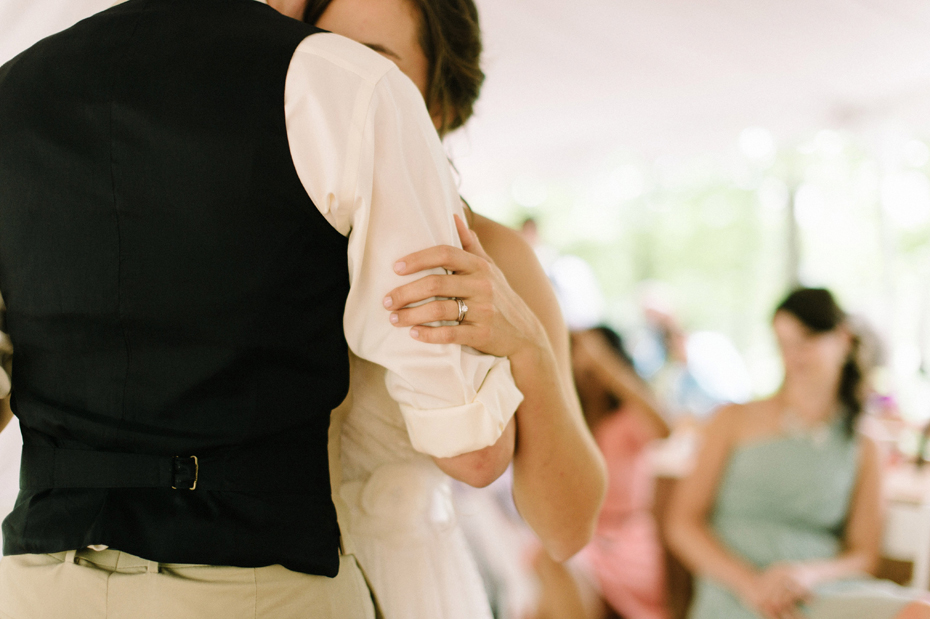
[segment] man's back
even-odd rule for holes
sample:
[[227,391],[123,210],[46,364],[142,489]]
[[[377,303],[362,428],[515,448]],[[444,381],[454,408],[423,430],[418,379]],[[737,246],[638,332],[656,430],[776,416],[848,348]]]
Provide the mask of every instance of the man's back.
[[23,492],[4,528],[7,554],[50,552],[101,543],[157,561],[249,566],[279,563],[300,571],[333,575],[336,570],[338,534],[327,475],[326,440],[330,413],[347,389],[347,353],[341,325],[348,285],[345,239],[326,222],[305,192],[291,161],[284,115],[285,78],[295,47],[315,30],[251,0],[131,0],[44,41],[8,64],[0,75],[0,282],[7,307],[7,324],[16,350],[14,408],[24,432]]

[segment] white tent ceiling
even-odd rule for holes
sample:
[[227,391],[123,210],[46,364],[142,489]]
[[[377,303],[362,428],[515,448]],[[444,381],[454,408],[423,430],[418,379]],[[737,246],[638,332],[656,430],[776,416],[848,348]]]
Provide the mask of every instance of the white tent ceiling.
[[[747,126],[764,126],[784,143],[824,126],[865,132],[892,121],[930,137],[930,4],[924,0],[489,0],[478,0],[485,34],[487,80],[476,116],[466,130],[452,139],[452,148],[466,195],[508,194],[511,182],[521,174],[547,179],[577,180],[619,150],[651,157],[725,151],[734,147],[740,131]],[[0,62],[41,37],[109,5],[112,0],[0,0]]]
[[466,192],[502,193],[518,174],[542,178],[582,179],[618,149],[648,156],[683,155],[734,149],[740,132],[748,126],[766,126],[780,142],[789,142],[808,132],[827,127],[866,131],[894,119],[930,136],[930,3],[918,0],[688,0],[479,0],[486,39],[486,84],[476,117],[454,149]]

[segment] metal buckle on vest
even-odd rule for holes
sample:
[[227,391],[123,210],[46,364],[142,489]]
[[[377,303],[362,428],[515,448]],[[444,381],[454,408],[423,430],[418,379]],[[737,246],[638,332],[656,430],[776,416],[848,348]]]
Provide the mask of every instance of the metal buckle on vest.
[[172,489],[182,489],[193,490],[196,488],[199,475],[199,465],[198,458],[194,456],[185,457],[177,456],[173,458],[172,473],[173,478]]

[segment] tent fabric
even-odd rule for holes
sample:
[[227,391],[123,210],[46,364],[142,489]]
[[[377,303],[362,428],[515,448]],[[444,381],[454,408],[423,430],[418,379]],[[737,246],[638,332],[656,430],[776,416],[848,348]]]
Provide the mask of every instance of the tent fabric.
[[[549,179],[577,179],[619,150],[649,157],[684,156],[735,149],[741,130],[751,126],[766,127],[781,144],[822,128],[846,129],[863,133],[878,133],[891,122],[919,135],[930,135],[930,4],[921,0],[682,0],[477,0],[484,30],[486,83],[472,123],[450,139],[450,151],[461,174],[463,194],[508,193],[515,178],[525,175]],[[0,61],[6,60],[29,44],[111,4],[114,0],[0,0]]]

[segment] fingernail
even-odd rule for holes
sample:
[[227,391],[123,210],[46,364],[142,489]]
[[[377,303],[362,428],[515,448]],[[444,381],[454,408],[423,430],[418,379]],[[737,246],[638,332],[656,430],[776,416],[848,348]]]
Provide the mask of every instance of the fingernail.
[[419,330],[415,328],[414,328],[410,330],[410,333],[411,337],[416,338],[420,337],[419,336]]
[[393,325],[394,324],[398,323],[399,319],[399,317],[397,313],[392,313],[390,316],[390,321]]
[[383,303],[383,304],[385,308],[389,308],[392,306],[393,302],[392,297],[388,296],[384,298]]
[[407,264],[403,261],[398,261],[400,262],[396,262],[393,268],[396,273],[400,273],[405,269],[406,265]]

